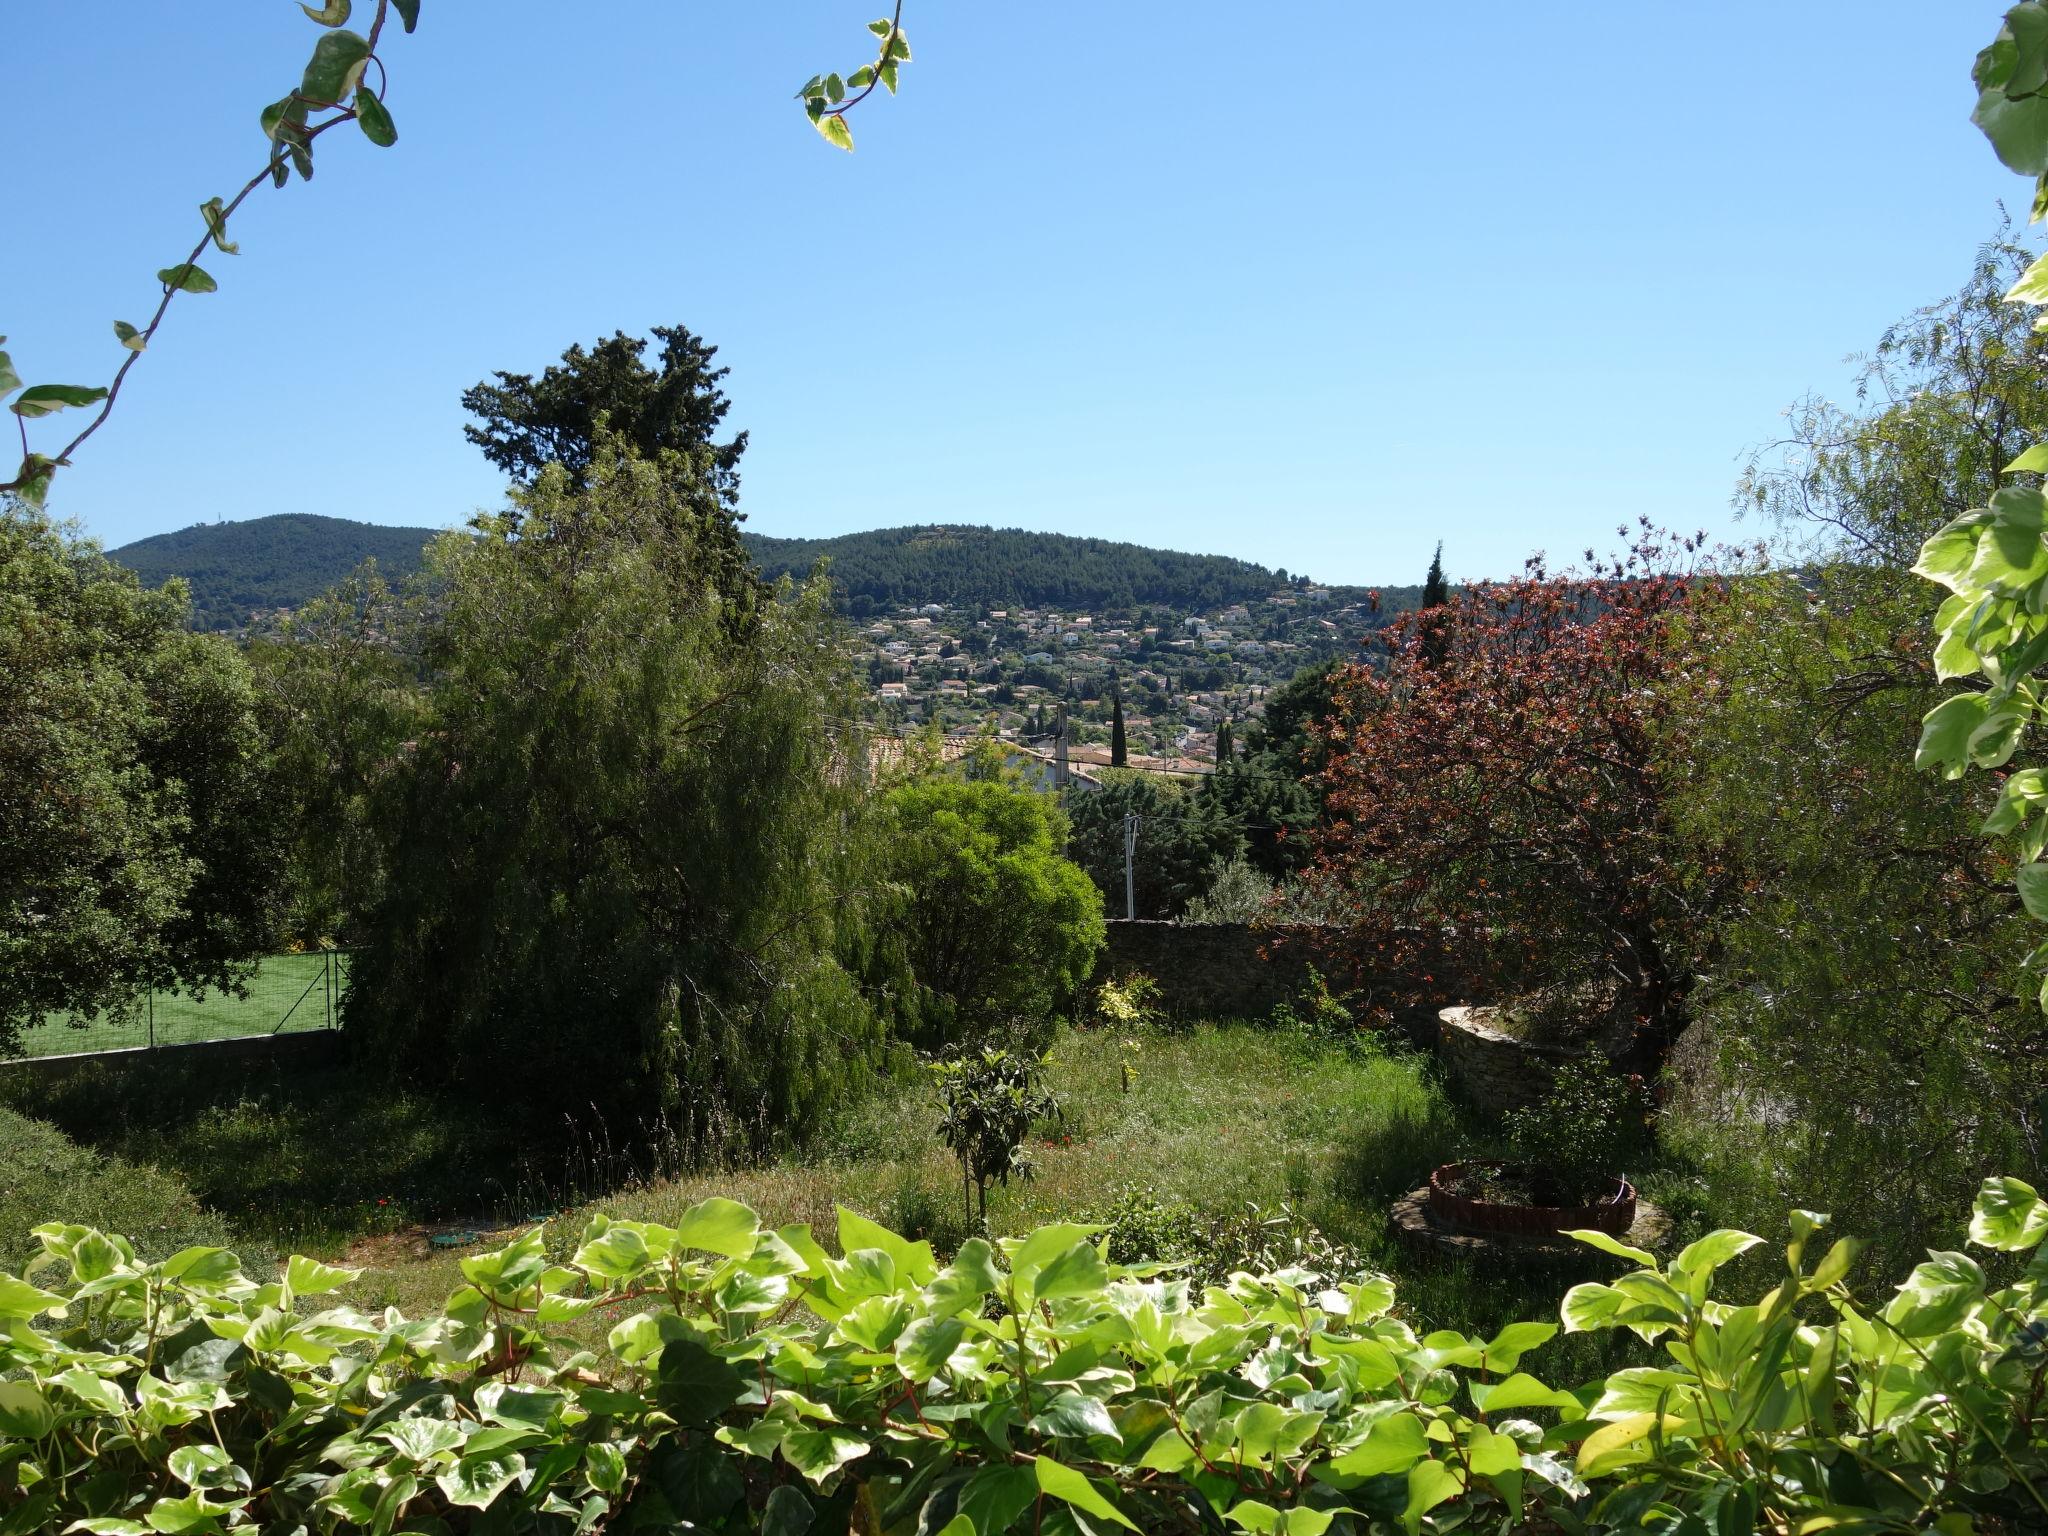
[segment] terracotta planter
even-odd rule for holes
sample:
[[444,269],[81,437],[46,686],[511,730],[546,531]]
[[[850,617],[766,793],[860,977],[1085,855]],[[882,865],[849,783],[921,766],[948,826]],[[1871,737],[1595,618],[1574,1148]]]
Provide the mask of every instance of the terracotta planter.
[[1612,1179],[1612,1196],[1596,1203],[1575,1207],[1521,1205],[1474,1199],[1455,1193],[1455,1187],[1469,1172],[1505,1166],[1495,1161],[1465,1161],[1441,1165],[1431,1174],[1427,1202],[1432,1215],[1441,1223],[1469,1232],[1537,1237],[1577,1229],[1593,1229],[1620,1237],[1635,1225],[1638,1198],[1632,1185],[1622,1178]]

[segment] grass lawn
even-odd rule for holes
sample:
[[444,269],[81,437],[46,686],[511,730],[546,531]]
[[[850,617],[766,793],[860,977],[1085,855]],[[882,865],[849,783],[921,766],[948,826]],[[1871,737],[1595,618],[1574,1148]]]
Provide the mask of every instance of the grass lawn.
[[134,1048],[155,1044],[185,1043],[329,1027],[331,1020],[329,986],[346,976],[347,956],[309,953],[271,956],[261,961],[246,982],[246,997],[217,991],[196,996],[159,992],[128,1010],[98,1014],[74,1024],[69,1014],[47,1014],[41,1024],[22,1031],[23,1054],[35,1056]]

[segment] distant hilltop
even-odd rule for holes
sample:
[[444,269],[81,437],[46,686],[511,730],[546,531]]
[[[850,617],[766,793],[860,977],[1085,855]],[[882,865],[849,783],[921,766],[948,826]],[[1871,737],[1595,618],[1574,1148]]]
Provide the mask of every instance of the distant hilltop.
[[[858,617],[926,603],[955,608],[1028,607],[1090,612],[1157,607],[1198,614],[1261,598],[1306,578],[1228,557],[1186,553],[1103,539],[968,525],[888,528],[821,539],[785,539],[744,532],[745,543],[765,576],[802,578],[826,557],[841,610]],[[177,575],[189,584],[196,628],[224,630],[243,628],[258,614],[301,607],[372,557],[394,583],[416,570],[437,529],[386,526],[307,514],[280,515],[197,526],[146,538],[110,551],[111,558],[135,570],[152,588]]]
[[173,576],[184,578],[190,588],[195,629],[230,630],[246,626],[257,613],[300,607],[349,575],[367,559],[373,558],[393,583],[420,567],[424,546],[440,533],[432,528],[384,526],[310,514],[282,514],[253,519],[201,525],[146,538],[110,551],[110,558],[136,571],[147,587],[158,587]]

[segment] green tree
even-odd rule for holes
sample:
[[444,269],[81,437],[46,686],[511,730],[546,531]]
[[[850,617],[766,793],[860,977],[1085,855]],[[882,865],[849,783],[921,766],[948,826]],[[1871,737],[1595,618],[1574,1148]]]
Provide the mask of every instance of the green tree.
[[1127,766],[1128,754],[1124,716],[1120,689],[1113,698],[1113,706],[1110,742],[1110,766],[1119,768]]
[[16,1047],[19,1030],[50,1012],[88,1013],[123,1005],[141,987],[222,988],[235,985],[246,962],[269,947],[284,860],[274,790],[249,669],[231,644],[188,631],[185,592],[178,582],[151,593],[96,548],[28,506],[0,506],[0,1053]]
[[247,651],[265,706],[266,724],[292,840],[291,875],[283,914],[290,931],[309,943],[331,936],[346,945],[355,941],[357,924],[379,899],[384,871],[377,800],[402,778],[407,748],[425,725],[425,703],[413,647],[416,612],[391,591],[373,559],[328,593],[301,606],[284,622],[276,636],[254,640]]
[[[1441,563],[1442,544],[1439,540],[1427,573],[1419,607],[1425,612],[1442,609],[1449,601],[1449,588],[1444,576]],[[1431,663],[1441,662],[1449,640],[1441,614],[1423,622],[1421,641],[1424,659]]]
[[1216,760],[1219,768],[1234,760],[1234,747],[1231,722],[1227,717],[1219,725],[1217,735]]
[[1243,829],[1249,858],[1269,880],[1280,880],[1304,866],[1311,854],[1311,836],[1323,813],[1322,772],[1327,760],[1327,745],[1321,730],[1334,710],[1335,665],[1305,669],[1267,696],[1261,717],[1249,728],[1244,752],[1225,762],[1219,753],[1218,771],[1204,782],[1201,794],[1212,803],[1217,816]]
[[964,780],[936,772],[896,786],[884,794],[878,818],[878,871],[888,888],[874,926],[881,955],[908,984],[897,1013],[899,1032],[922,1048],[935,1049],[1015,1029],[1038,1034],[1057,1012],[1070,1008],[1092,969],[1104,936],[1102,899],[1085,874],[1062,855],[1066,821],[1052,798],[999,777]]
[[1984,785],[1915,773],[1906,754],[1919,719],[1947,693],[1928,660],[1928,587],[1910,569],[1927,537],[1997,490],[2001,468],[2048,427],[2048,340],[2033,333],[2027,311],[2002,300],[2029,254],[2001,238],[1981,250],[1962,289],[1888,328],[1864,364],[1854,412],[1815,399],[1794,407],[1785,439],[1758,453],[1745,475],[1741,499],[1776,529],[1792,573],[1743,580],[1694,616],[1714,665],[1688,680],[1689,745],[1667,765],[1683,833],[1741,875],[1712,934],[1709,982],[1695,1007],[1701,1021],[1667,1128],[1707,1169],[1724,1215],[1735,1220],[1791,1200],[1839,1213],[1898,1258],[1940,1240],[1951,1204],[1992,1169],[2039,1170],[2048,1069],[2048,1027],[2015,991],[2011,957],[2027,948],[2027,926],[2009,884],[2010,854],[1977,834],[1991,798]]
[[353,972],[347,1022],[371,1055],[402,1071],[562,1109],[662,1116],[689,1150],[743,1156],[779,1142],[858,1078],[881,1044],[879,1030],[839,956],[853,944],[851,837],[858,811],[855,777],[819,719],[848,714],[850,703],[822,586],[753,605],[739,624],[703,556],[730,525],[710,485],[708,445],[690,463],[643,461],[620,446],[593,462],[582,490],[553,466],[467,535],[445,536],[431,557],[440,589],[421,649],[431,672],[427,718],[384,827],[385,883]]
[[749,440],[746,432],[715,441],[731,405],[719,385],[731,370],[711,366],[719,350],[685,328],[655,326],[651,334],[661,344],[656,368],[642,360],[649,340],[616,332],[588,348],[574,344],[538,376],[500,372],[464,391],[461,405],[479,421],[464,427],[465,436],[514,481],[529,486],[547,463],[562,464],[575,487],[586,485],[597,450],[601,422],[649,461],[668,449],[684,454],[694,463],[700,450],[709,450],[710,482],[726,507],[738,505],[739,463]]
[[1179,917],[1190,901],[1208,890],[1220,865],[1243,852],[1243,838],[1211,798],[1155,774],[1115,768],[1103,772],[1100,790],[1069,789],[1062,797],[1071,826],[1068,843],[1070,857],[1085,870],[1103,894],[1109,910],[1121,917],[1125,909],[1124,819],[1129,814],[1141,818],[1133,867],[1137,917],[1158,919]]

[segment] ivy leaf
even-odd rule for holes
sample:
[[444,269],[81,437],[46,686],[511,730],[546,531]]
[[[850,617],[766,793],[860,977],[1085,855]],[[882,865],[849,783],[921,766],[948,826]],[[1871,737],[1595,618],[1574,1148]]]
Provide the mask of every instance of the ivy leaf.
[[843,116],[819,114],[814,120],[815,126],[826,141],[849,152],[853,150],[853,136]]
[[383,103],[375,94],[366,89],[358,89],[354,103],[357,120],[365,136],[378,147],[389,147],[397,141],[397,134],[392,117]]
[[1655,1256],[1647,1251],[1623,1243],[1607,1233],[1593,1229],[1573,1229],[1562,1234],[1613,1256],[1633,1262],[1645,1268],[1654,1268],[1656,1264]]
[[28,388],[9,404],[9,409],[23,418],[37,418],[70,407],[82,407],[107,398],[109,391],[105,388],[64,385],[43,385]]
[[1038,1483],[1031,1469],[1021,1466],[988,1466],[974,1473],[961,1490],[957,1504],[959,1516],[969,1519],[980,1536],[997,1536],[1010,1530],[1039,1495]]
[[324,1294],[337,1290],[359,1278],[362,1270],[330,1266],[302,1255],[294,1254],[287,1260],[286,1283],[293,1296],[308,1296]]
[[2037,177],[2048,171],[2048,98],[2039,93],[2048,81],[2048,9],[2037,3],[2024,3],[2011,8],[1995,41],[1979,54],[1972,73],[1981,95],[1971,118],[1988,137],[2001,161],[2020,174]]
[[1980,1245],[2003,1251],[2020,1251],[2037,1246],[2048,1233],[2048,1208],[2031,1185],[2013,1177],[1987,1177],[1975,1201],[1968,1239]]
[[1084,1439],[1100,1436],[1121,1442],[1121,1437],[1103,1402],[1083,1393],[1068,1389],[1059,1392],[1043,1410],[1029,1421],[1028,1428],[1036,1434]]
[[661,1349],[655,1393],[661,1408],[685,1426],[698,1427],[709,1425],[746,1393],[747,1383],[730,1364],[695,1339],[673,1339]]
[[1128,1529],[1137,1530],[1135,1524],[1101,1494],[1084,1474],[1044,1456],[1035,1457],[1035,1473],[1040,1490],[1086,1513],[1111,1521]]
[[2037,860],[2019,866],[2015,875],[2015,884],[2026,911],[2037,920],[2048,921],[2048,863]]
[[884,17],[868,23],[868,30],[878,37],[886,38],[894,28],[895,24],[892,18]]
[[1407,1482],[1408,1497],[1403,1516],[1404,1524],[1412,1536],[1420,1530],[1422,1518],[1431,1509],[1462,1492],[1464,1484],[1460,1473],[1446,1463],[1431,1459],[1420,1462],[1410,1469]]
[[898,62],[892,58],[882,63],[879,68],[879,78],[892,96],[898,93]]
[[889,40],[886,50],[886,57],[892,61],[906,63],[912,61],[912,54],[905,33],[899,28]]
[[114,324],[114,331],[123,346],[129,350],[139,352],[145,350],[147,344],[141,332],[130,323],[116,320]]
[[452,1470],[437,1477],[434,1481],[451,1504],[481,1509],[486,1507],[526,1469],[524,1459],[517,1451],[499,1454],[464,1457]]
[[420,0],[393,0],[393,5],[400,15],[404,30],[408,35],[414,32],[418,22],[420,10]]
[[318,40],[303,74],[298,94],[310,103],[323,104],[339,103],[348,94],[350,78],[365,62],[370,54],[367,39],[352,31],[329,31]]
[[217,282],[204,270],[191,262],[178,266],[161,269],[156,273],[161,283],[174,290],[200,294],[217,292]]
[[52,1431],[57,1424],[57,1415],[42,1392],[33,1383],[17,1381],[0,1383],[0,1435],[31,1441],[38,1440]]
[[304,4],[302,0],[301,8],[310,19],[321,25],[332,28],[345,25],[351,14],[351,0],[325,0],[324,8],[316,10],[313,6]]
[[742,1203],[720,1197],[711,1197],[693,1206],[683,1213],[676,1225],[676,1241],[679,1247],[705,1250],[728,1258],[743,1259],[753,1255],[761,1233],[759,1219],[754,1211]]
[[5,351],[0,351],[0,396],[21,387],[21,379],[11,363],[11,359]]
[[[2026,449],[2005,467],[2004,473],[2037,472],[2048,472],[2048,443],[2041,443]],[[2043,261],[2036,261],[2035,266],[2041,266]],[[2030,276],[2033,268],[2029,268]]]
[[821,1429],[802,1429],[785,1435],[782,1445],[784,1457],[801,1473],[815,1483],[821,1483],[841,1467],[865,1454],[870,1448],[867,1440],[837,1431]]

